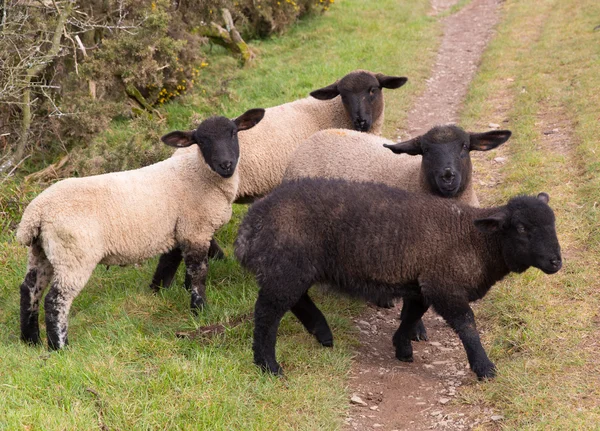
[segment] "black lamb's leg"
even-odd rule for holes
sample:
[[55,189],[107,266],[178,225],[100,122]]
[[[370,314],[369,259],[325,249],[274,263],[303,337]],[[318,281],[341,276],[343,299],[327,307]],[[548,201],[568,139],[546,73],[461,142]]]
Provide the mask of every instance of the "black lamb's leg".
[[282,367],[277,363],[275,349],[277,332],[281,319],[287,310],[279,304],[275,304],[270,301],[259,291],[258,299],[255,305],[254,320],[254,336],[253,341],[254,363],[262,369],[276,375],[283,375]]
[[191,297],[191,309],[194,314],[197,314],[199,310],[203,308],[206,302],[205,284],[208,271],[208,243],[206,247],[200,246],[189,248],[184,252],[184,259],[186,267],[186,276],[189,276]]
[[428,307],[423,299],[411,298],[410,305],[403,308],[404,316],[398,329],[393,337],[393,344],[396,348],[396,358],[401,361],[408,362],[413,362],[413,351],[411,342],[414,332],[424,313],[427,311]]
[[438,298],[433,304],[435,310],[440,314],[459,336],[466,351],[470,367],[476,374],[479,380],[486,378],[493,378],[496,374],[496,367],[489,359],[482,345],[476,326],[473,312],[466,300],[461,302],[451,301],[446,298]]
[[300,321],[310,334],[313,334],[319,343],[326,347],[333,347],[333,335],[324,316],[308,295],[308,293],[305,293],[300,299],[291,309],[293,313]]
[[[420,317],[410,335],[412,341],[427,341],[428,339],[426,329],[423,322]],[[405,320],[406,317],[409,310],[413,305],[413,298],[404,298],[401,312],[400,316],[400,320]]]
[[154,291],[158,291],[161,287],[167,288],[171,285],[183,256],[180,248],[176,247],[170,251],[161,255],[150,286]]

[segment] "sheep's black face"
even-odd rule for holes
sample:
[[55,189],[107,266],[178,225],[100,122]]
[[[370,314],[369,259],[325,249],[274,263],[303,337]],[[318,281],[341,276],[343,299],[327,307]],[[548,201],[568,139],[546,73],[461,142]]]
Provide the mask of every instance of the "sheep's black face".
[[538,268],[547,274],[553,274],[562,268],[562,262],[560,248],[555,229],[555,219],[553,211],[548,205],[548,194],[540,193],[537,198],[526,196],[517,197],[510,200],[505,210],[488,218],[476,220],[477,227],[484,232],[499,232],[501,236],[503,257],[509,269],[515,272],[522,272],[532,266]]
[[260,122],[265,113],[264,109],[259,108],[249,110],[235,119],[231,120],[225,117],[212,117],[204,120],[195,131],[175,131],[163,136],[162,141],[167,145],[179,148],[187,147],[193,144],[197,144],[205,161],[210,167],[214,171],[224,178],[230,178],[234,173],[240,156],[238,137],[238,132],[250,129]]
[[449,198],[460,196],[471,180],[472,166],[469,152],[474,150],[487,151],[500,145],[508,140],[511,135],[511,131],[495,131],[477,134],[470,134],[456,126],[439,126],[433,128],[424,135],[393,145],[384,145],[395,153],[399,154],[404,153],[412,155],[422,155],[422,162],[421,169],[431,193],[442,197]]
[[310,95],[320,100],[328,100],[340,95],[345,109],[351,121],[354,130],[365,132],[370,131],[374,121],[383,114],[384,106],[384,102],[382,88],[388,88],[392,89],[399,88],[407,82],[407,78],[388,76],[359,70],[350,73],[334,84],[312,92]]
[[214,171],[224,178],[228,178],[232,176],[238,163],[239,157],[238,129],[235,123],[230,119],[223,117],[213,117],[206,120],[200,124],[194,133],[194,141],[198,143],[200,150],[205,161],[211,168]]

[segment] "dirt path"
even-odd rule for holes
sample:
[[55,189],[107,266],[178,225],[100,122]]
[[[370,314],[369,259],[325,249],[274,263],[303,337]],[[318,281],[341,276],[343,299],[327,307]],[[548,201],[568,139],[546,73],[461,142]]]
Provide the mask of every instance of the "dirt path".
[[[360,332],[360,345],[350,378],[350,393],[355,396],[345,422],[347,430],[408,430],[415,431],[432,429],[455,430],[468,430],[478,424],[487,423],[487,429],[494,429],[501,417],[485,407],[460,405],[453,401],[461,386],[475,384],[477,379],[469,370],[465,352],[458,338],[440,317],[429,311],[423,318],[431,341],[413,343],[415,361],[409,364],[396,361],[391,339],[399,324],[400,304],[393,309],[388,310],[371,307],[356,322]],[[398,131],[403,139],[423,133],[434,125],[456,122],[469,85],[477,69],[481,55],[491,36],[498,19],[499,0],[474,0],[457,13],[444,18],[444,34],[436,62],[426,89],[408,115],[406,130]],[[452,6],[457,0],[432,0],[432,13],[437,14]]]

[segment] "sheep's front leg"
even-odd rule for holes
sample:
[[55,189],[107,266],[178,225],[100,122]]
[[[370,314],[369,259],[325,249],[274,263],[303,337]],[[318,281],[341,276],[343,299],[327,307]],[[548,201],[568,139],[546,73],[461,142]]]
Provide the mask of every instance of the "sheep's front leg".
[[401,314],[401,323],[393,338],[393,343],[396,348],[396,356],[398,360],[406,362],[413,362],[413,351],[411,341],[419,322],[422,324],[421,318],[428,308],[428,306],[422,298],[412,298],[410,299],[406,299],[403,305],[403,317]]
[[495,366],[489,359],[481,343],[479,335],[477,331],[473,312],[466,300],[457,301],[455,298],[440,298],[439,296],[433,304],[435,310],[440,314],[459,336],[466,351],[470,367],[477,375],[478,379],[493,378],[496,374],[496,370]]
[[197,314],[199,309],[203,308],[206,301],[205,286],[208,269],[208,258],[209,242],[206,245],[187,248],[184,252],[184,260],[186,267],[186,276],[189,277],[190,282],[191,302],[191,309],[193,313]]

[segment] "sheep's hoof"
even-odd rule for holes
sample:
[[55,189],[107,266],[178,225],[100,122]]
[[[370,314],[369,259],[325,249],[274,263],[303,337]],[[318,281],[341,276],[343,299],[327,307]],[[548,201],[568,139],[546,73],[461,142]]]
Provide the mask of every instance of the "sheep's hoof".
[[398,360],[404,362],[413,362],[414,360],[412,352],[410,354],[396,350],[396,355],[395,355]]
[[496,376],[497,370],[495,366],[491,361],[487,361],[487,363],[479,365],[480,364],[475,364],[472,368],[475,373],[476,373],[478,380],[492,379]]
[[284,376],[283,375],[283,371],[279,364],[276,361],[273,366],[266,363],[256,363],[262,371],[280,377]]
[[410,338],[413,341],[428,341],[428,338],[427,333],[424,327],[422,333],[418,328],[413,331]]
[[202,311],[205,305],[205,299],[200,296],[192,294],[191,303],[191,310],[194,315],[198,315],[200,311]]
[[33,335],[26,335],[22,334],[21,336],[21,340],[25,343],[32,346],[40,345],[42,342],[38,332],[37,334]]
[[325,340],[321,340],[317,338],[317,340],[322,346],[327,347],[328,347],[332,348],[334,345],[333,340],[332,338]]

